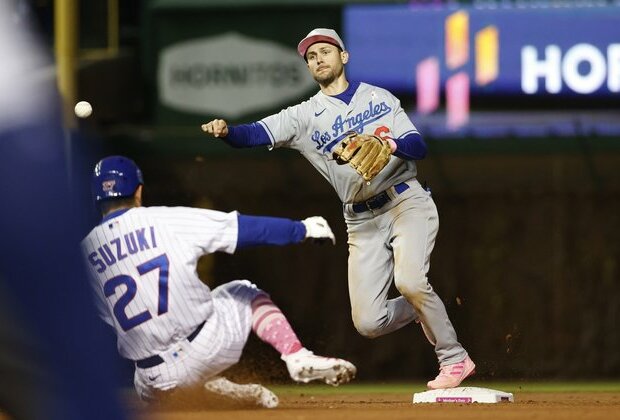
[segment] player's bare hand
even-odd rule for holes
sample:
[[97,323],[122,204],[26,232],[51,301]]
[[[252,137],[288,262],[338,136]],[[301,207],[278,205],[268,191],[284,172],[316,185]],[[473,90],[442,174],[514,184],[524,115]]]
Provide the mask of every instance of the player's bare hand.
[[335,245],[336,241],[335,237],[327,221],[322,217],[318,216],[314,216],[302,220],[302,222],[306,228],[306,239],[311,239],[315,242],[322,243],[329,240]]
[[222,137],[226,137],[228,134],[228,127],[226,121],[222,119],[216,119],[201,125],[202,131],[212,135],[217,138]]

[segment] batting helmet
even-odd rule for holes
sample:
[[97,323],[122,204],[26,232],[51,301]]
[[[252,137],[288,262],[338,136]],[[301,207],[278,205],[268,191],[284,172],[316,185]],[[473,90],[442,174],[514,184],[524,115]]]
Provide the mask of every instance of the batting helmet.
[[110,156],[99,161],[96,165],[93,173],[92,182],[92,188],[95,202],[98,203],[104,200],[122,197],[132,197],[139,185],[144,185],[142,172],[136,164],[131,159],[121,156]]

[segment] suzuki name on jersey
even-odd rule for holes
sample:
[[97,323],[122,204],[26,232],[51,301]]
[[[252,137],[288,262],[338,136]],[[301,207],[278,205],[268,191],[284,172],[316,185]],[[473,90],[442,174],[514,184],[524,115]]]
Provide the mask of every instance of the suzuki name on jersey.
[[99,247],[97,251],[93,252],[88,255],[88,260],[98,273],[102,273],[108,267],[124,259],[129,255],[132,255],[142,251],[157,248],[157,245],[154,226],[150,226],[147,233],[147,228],[141,228],[129,233],[125,234],[121,237],[113,239]]

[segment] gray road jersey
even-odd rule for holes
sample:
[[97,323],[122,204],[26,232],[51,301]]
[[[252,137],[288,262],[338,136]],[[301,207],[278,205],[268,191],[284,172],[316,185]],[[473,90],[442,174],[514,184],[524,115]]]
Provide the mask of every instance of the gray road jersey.
[[368,184],[350,165],[339,165],[332,159],[332,151],[348,131],[378,135],[383,138],[399,138],[418,131],[402,108],[399,100],[387,90],[361,82],[349,105],[338,99],[319,92],[308,100],[267,117],[259,121],[266,130],[274,147],[288,147],[299,151],[332,185],[343,202],[348,203],[363,201],[400,182],[413,178],[416,174],[416,166],[414,161],[408,161],[392,156],[388,165]]

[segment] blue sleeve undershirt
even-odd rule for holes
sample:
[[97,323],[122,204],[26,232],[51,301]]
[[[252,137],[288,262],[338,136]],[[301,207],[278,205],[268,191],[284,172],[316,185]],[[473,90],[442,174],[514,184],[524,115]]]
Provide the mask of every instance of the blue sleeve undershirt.
[[424,159],[427,153],[427,147],[422,137],[419,133],[411,133],[401,139],[393,139],[397,146],[396,150],[393,155],[405,160],[419,160]]
[[256,122],[249,124],[245,124],[234,126],[228,126],[228,135],[222,139],[228,144],[236,148],[246,148],[259,146],[263,145],[270,146],[271,142],[267,133],[263,126]]
[[260,245],[284,245],[300,243],[305,239],[306,233],[305,225],[301,222],[283,218],[259,216],[251,216],[238,214],[238,228],[237,249]]

